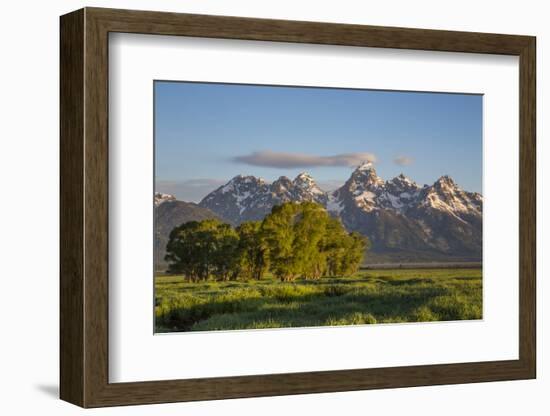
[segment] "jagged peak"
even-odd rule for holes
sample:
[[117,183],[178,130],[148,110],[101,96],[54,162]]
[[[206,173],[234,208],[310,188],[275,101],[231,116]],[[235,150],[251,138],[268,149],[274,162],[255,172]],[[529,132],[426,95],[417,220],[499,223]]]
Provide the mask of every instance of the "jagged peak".
[[224,193],[233,189],[240,189],[243,187],[248,188],[250,185],[255,186],[261,186],[266,183],[263,178],[250,175],[237,175],[219,189]]
[[244,175],[241,174],[234,176],[228,183],[242,182],[247,183],[255,182],[259,183],[263,183],[264,181],[262,178],[251,175]]
[[310,174],[306,172],[302,172],[295,177],[293,181],[294,184],[300,186],[306,186],[311,187],[316,186],[316,183],[314,179]]
[[378,176],[375,168],[372,162],[364,162],[355,169],[352,174],[351,177],[371,177],[378,178]]
[[287,176],[283,175],[284,176],[281,176],[272,183],[288,183],[293,182]]
[[165,202],[177,200],[175,196],[171,194],[167,194],[159,192],[155,192],[154,197],[154,206],[158,206]]
[[261,178],[250,175],[246,176],[241,174],[235,176],[228,182],[206,196],[204,199],[212,198],[215,194],[220,193],[224,194],[230,192],[240,192],[244,189],[248,189],[250,185],[255,186],[261,186],[265,184],[265,181]]
[[433,185],[434,186],[431,187],[444,192],[449,192],[460,191],[462,190],[456,183],[449,175],[444,175],[439,178],[436,181]]
[[326,199],[329,196],[319,187],[314,179],[308,172],[303,172],[296,176],[296,177],[293,181],[293,185],[297,188],[302,192],[308,193],[314,196],[319,197],[324,194]]
[[276,192],[279,191],[289,191],[293,186],[293,182],[286,176],[280,176],[279,178],[271,183],[271,190]]
[[313,177],[307,172],[302,172],[298,174],[294,180],[303,179],[313,180]]
[[355,170],[356,172],[359,171],[359,172],[366,171],[370,170],[375,171],[373,163],[370,161],[363,161],[360,165],[359,164]]
[[350,178],[346,183],[353,186],[359,186],[378,187],[383,186],[384,182],[377,174],[375,168],[371,162],[365,162],[357,167],[352,174]]
[[403,196],[409,198],[422,188],[415,182],[402,173],[395,177],[390,180],[386,181],[385,186],[389,192],[399,196]]
[[160,192],[155,192],[155,195],[153,196],[161,198],[164,197],[170,197],[175,198],[174,195],[170,194],[168,194]]
[[456,184],[452,178],[448,175],[446,174],[437,179],[436,183],[446,183],[456,185]]
[[399,175],[391,179],[391,182],[396,183],[404,183],[414,185],[416,185],[416,183],[412,180],[406,176],[402,173],[399,174]]

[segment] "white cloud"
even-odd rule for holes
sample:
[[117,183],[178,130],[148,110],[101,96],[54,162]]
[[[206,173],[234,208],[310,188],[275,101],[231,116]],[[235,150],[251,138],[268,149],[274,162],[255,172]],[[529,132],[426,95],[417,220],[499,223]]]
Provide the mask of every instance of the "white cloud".
[[376,162],[377,158],[374,154],[366,152],[340,154],[329,156],[321,156],[299,153],[276,152],[270,151],[259,151],[246,155],[234,157],[233,161],[250,165],[257,166],[280,168],[295,168],[325,166],[345,166],[352,167],[360,165],[363,162]]

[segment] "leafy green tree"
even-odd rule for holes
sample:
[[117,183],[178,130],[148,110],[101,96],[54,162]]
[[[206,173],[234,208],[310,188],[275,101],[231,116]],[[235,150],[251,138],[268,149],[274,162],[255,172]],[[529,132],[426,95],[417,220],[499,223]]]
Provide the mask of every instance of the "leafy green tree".
[[292,203],[285,203],[285,204],[274,206],[271,213],[265,217],[262,226],[266,241],[269,251],[270,269],[274,275],[282,281],[289,281],[298,276],[300,269],[299,255],[294,250],[296,237],[294,227],[299,209],[299,205]]
[[237,261],[235,254],[238,246],[238,235],[229,225],[214,219],[197,222],[193,221],[185,223],[173,229],[169,237],[165,259],[170,262],[168,272],[173,273],[182,273],[191,281],[207,280],[212,275],[222,280],[227,280],[235,268]]
[[326,253],[327,263],[327,276],[340,276],[353,274],[357,271],[364,257],[365,253],[370,246],[369,240],[365,237],[356,232],[347,233],[338,219],[331,218],[326,228],[326,232],[325,237],[322,242],[322,250]]
[[212,230],[213,236],[214,246],[212,258],[212,263],[213,267],[212,274],[219,280],[235,280],[239,274],[239,257],[238,253],[239,241],[239,237],[236,231],[228,224],[220,223]]
[[269,251],[270,268],[274,275],[283,281],[293,280],[299,276],[309,279],[317,279],[325,275],[333,276],[338,275],[350,274],[356,271],[363,258],[367,240],[357,234],[348,234],[339,220],[330,217],[326,210],[320,205],[312,202],[287,203],[274,207],[271,213],[264,220],[262,228]]
[[165,260],[169,262],[169,267],[168,271],[171,273],[182,273],[191,281],[196,281],[208,278],[210,270],[210,266],[212,243],[208,238],[207,227],[203,222],[191,221],[174,228],[170,233]]
[[346,239],[346,248],[342,266],[343,273],[349,275],[357,272],[364,257],[364,254],[369,247],[370,249],[370,242],[367,238],[356,232],[351,232]]
[[246,280],[251,279],[260,280],[269,267],[268,248],[265,240],[261,222],[257,221],[243,222],[236,230],[239,238],[238,253],[240,277]]
[[357,233],[348,234],[339,220],[331,217],[321,205],[311,202],[294,203],[290,202],[274,207],[269,215],[261,222],[245,222],[235,229],[229,225],[214,219],[188,222],[173,229],[170,235],[165,259],[170,263],[168,272],[184,274],[190,281],[206,280],[213,277],[219,280],[252,279],[260,280],[268,269],[282,281],[291,281],[298,277],[309,279],[318,279],[324,276],[332,276],[353,274],[357,271],[370,244],[367,238]]
[[307,279],[318,279],[325,273],[326,267],[326,253],[321,250],[321,244],[326,235],[325,229],[330,218],[326,210],[318,204],[310,202],[305,202],[299,205],[299,211],[294,222],[294,239],[293,250],[298,259],[300,275]]
[[344,267],[344,258],[346,254],[346,243],[348,236],[339,220],[335,218],[330,218],[326,225],[324,238],[321,243],[321,250],[325,253],[326,259],[326,274],[329,276],[337,276],[345,274]]

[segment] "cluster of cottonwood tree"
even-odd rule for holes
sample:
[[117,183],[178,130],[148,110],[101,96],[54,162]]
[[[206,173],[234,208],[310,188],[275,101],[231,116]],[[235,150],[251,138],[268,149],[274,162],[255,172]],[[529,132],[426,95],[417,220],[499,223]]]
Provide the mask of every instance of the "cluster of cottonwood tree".
[[326,276],[334,276],[347,275],[356,272],[369,245],[368,239],[357,233],[347,233],[338,219],[331,217],[321,205],[312,202],[294,203],[290,202],[274,207],[269,215],[262,221],[245,222],[235,228],[215,219],[187,222],[173,229],[170,235],[165,259],[169,262],[169,273],[183,274],[191,281],[199,281],[214,278],[218,280],[261,279],[267,271],[283,281],[291,281],[298,277],[316,279]]

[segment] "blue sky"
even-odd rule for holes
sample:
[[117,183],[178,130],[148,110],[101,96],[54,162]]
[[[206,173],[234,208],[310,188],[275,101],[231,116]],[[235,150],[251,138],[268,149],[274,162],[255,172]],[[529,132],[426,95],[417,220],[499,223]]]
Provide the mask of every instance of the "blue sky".
[[209,192],[239,174],[259,176],[271,181],[283,175],[293,178],[300,172],[308,171],[323,188],[334,189],[348,178],[358,160],[371,157],[379,176],[388,180],[402,172],[421,185],[431,183],[447,173],[465,190],[482,192],[482,96],[476,95],[290,87],[156,81],[155,86],[155,160],[156,191],[174,193],[179,199],[197,202]]

